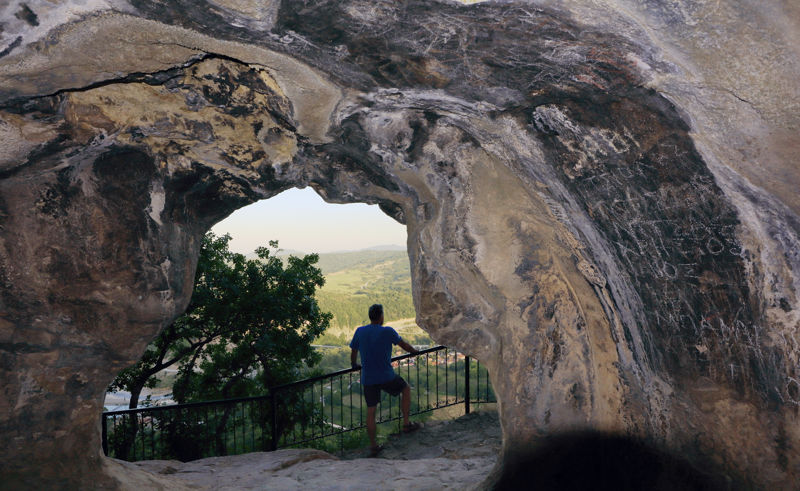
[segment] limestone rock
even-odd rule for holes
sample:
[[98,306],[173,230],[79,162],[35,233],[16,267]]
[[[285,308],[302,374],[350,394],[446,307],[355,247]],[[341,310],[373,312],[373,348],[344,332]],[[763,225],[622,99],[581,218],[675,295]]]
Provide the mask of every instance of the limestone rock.
[[408,228],[417,321],[436,339],[477,357],[488,366],[499,399],[506,455],[534,447],[543,435],[588,428],[642,436],[666,450],[713,461],[737,485],[788,490],[800,477],[799,368],[800,182],[794,156],[800,147],[800,6],[780,0],[723,4],[714,0],[575,0],[462,4],[430,1],[80,0],[12,0],[0,8],[0,355],[0,436],[7,451],[3,468],[9,487],[127,487],[99,454],[98,417],[105,387],[188,302],[200,238],[206,229],[237,208],[294,186],[313,186],[327,201],[375,203]]
[[164,486],[183,486],[192,489],[227,490],[271,489],[292,490],[314,489],[319,490],[385,489],[408,490],[476,489],[489,474],[497,459],[501,443],[501,435],[497,413],[490,410],[477,412],[447,422],[428,422],[422,430],[410,435],[394,435],[385,442],[386,447],[378,458],[365,458],[365,448],[351,450],[341,459],[322,451],[311,449],[289,449],[272,452],[256,452],[247,455],[209,458],[185,463],[174,461],[148,461],[118,464],[150,472],[155,481],[161,480]]
[[475,489],[488,474],[495,460],[486,457],[465,459],[427,458],[407,460],[373,459],[364,458],[342,461],[320,451],[304,449],[300,450],[280,450],[270,453],[257,452],[241,456],[217,457],[186,463],[170,461],[157,461],[137,463],[137,467],[148,470],[164,483],[165,489],[179,488],[205,490],[235,491],[268,489],[299,490],[310,489],[332,491],[379,489],[431,491],[445,489]]

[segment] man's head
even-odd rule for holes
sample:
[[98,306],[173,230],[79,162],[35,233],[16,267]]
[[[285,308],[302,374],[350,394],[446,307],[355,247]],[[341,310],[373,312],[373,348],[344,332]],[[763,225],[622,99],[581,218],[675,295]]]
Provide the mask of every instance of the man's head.
[[377,324],[383,324],[383,308],[381,304],[373,304],[369,309],[368,315],[371,322]]

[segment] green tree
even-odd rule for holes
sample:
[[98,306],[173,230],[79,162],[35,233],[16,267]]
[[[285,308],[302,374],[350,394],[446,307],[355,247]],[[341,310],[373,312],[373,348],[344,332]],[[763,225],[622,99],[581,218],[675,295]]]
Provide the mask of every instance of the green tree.
[[313,265],[319,260],[316,254],[299,257],[290,256],[284,263],[277,255],[277,242],[271,241],[270,248],[261,247],[256,250],[258,258],[250,260],[228,249],[229,235],[218,237],[209,232],[203,239],[192,298],[186,312],[164,330],[148,347],[142,359],[135,365],[121,372],[110,387],[109,391],[121,389],[131,391],[130,408],[136,408],[143,388],[155,386],[157,372],[179,363],[179,375],[173,387],[174,397],[180,402],[195,400],[229,398],[263,392],[270,386],[290,381],[303,365],[313,366],[320,360],[310,343],[328,327],[331,315],[320,310],[314,295],[324,283],[322,272]]

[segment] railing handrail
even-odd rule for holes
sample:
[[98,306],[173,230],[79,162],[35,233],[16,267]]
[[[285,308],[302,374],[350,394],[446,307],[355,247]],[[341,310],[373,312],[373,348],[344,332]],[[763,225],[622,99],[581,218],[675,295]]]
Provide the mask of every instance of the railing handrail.
[[[171,410],[179,410],[185,408],[219,404],[232,404],[252,401],[264,399],[268,399],[276,392],[290,388],[312,383],[361,370],[361,368],[349,368],[297,381],[268,388],[268,393],[262,395],[207,401],[201,401],[186,403],[157,406],[151,406],[111,411],[104,411],[102,414],[110,416],[143,412]],[[415,353],[408,353],[391,358],[391,362],[399,361],[413,357],[447,349],[445,345],[440,345],[434,347],[419,351]]]
[[[293,382],[269,388],[270,393],[281,390],[306,384],[317,382],[329,378],[361,370],[361,368],[349,368],[330,373]],[[418,351],[415,353],[408,353],[391,358],[391,362],[394,362],[413,357],[445,349],[448,347],[440,345],[427,349]]]
[[[113,446],[113,455],[124,460],[150,458],[176,458],[191,460],[208,456],[227,455],[250,451],[263,451],[300,445],[339,435],[340,448],[344,448],[344,434],[365,428],[363,389],[357,384],[359,368],[349,368],[269,388],[265,395],[108,411],[102,413],[102,449],[109,456],[109,445]],[[490,403],[495,401],[485,372],[485,395],[481,395],[481,363],[472,366],[470,356],[442,345],[390,358],[399,374],[415,387],[416,402],[411,401],[411,416],[464,403],[465,414],[470,413],[470,403]],[[394,403],[387,398],[379,404],[377,424],[401,421],[399,402],[393,415]],[[476,397],[471,396],[470,372],[473,368],[476,372]],[[397,363],[416,358],[417,362]]]
[[104,411],[102,414],[112,416],[126,414],[134,414],[140,412],[173,410],[201,406],[219,404],[230,404],[270,398],[270,394],[263,395],[205,401],[198,401],[186,403],[161,405],[159,406],[148,406],[110,411]]

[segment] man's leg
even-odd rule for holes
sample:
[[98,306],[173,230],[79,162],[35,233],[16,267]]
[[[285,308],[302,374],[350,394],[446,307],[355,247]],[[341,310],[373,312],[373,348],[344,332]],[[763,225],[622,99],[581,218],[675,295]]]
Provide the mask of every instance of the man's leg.
[[403,423],[406,428],[409,424],[410,403],[411,401],[410,394],[410,386],[406,385],[403,389],[401,396],[401,407],[403,419]]
[[381,389],[386,391],[393,396],[401,395],[401,410],[403,418],[403,432],[405,433],[419,429],[419,424],[415,423],[412,424],[409,419],[410,413],[411,398],[410,395],[410,387],[402,377],[398,376],[390,382],[382,385],[381,384]]
[[373,450],[377,448],[376,437],[376,407],[375,406],[367,408],[367,431],[370,441],[370,445]]
[[364,395],[367,408],[367,431],[370,441],[370,448],[373,453],[377,451],[378,447],[376,439],[376,435],[377,431],[376,426],[376,411],[377,405],[380,399],[380,388],[376,385],[366,385],[364,388]]

